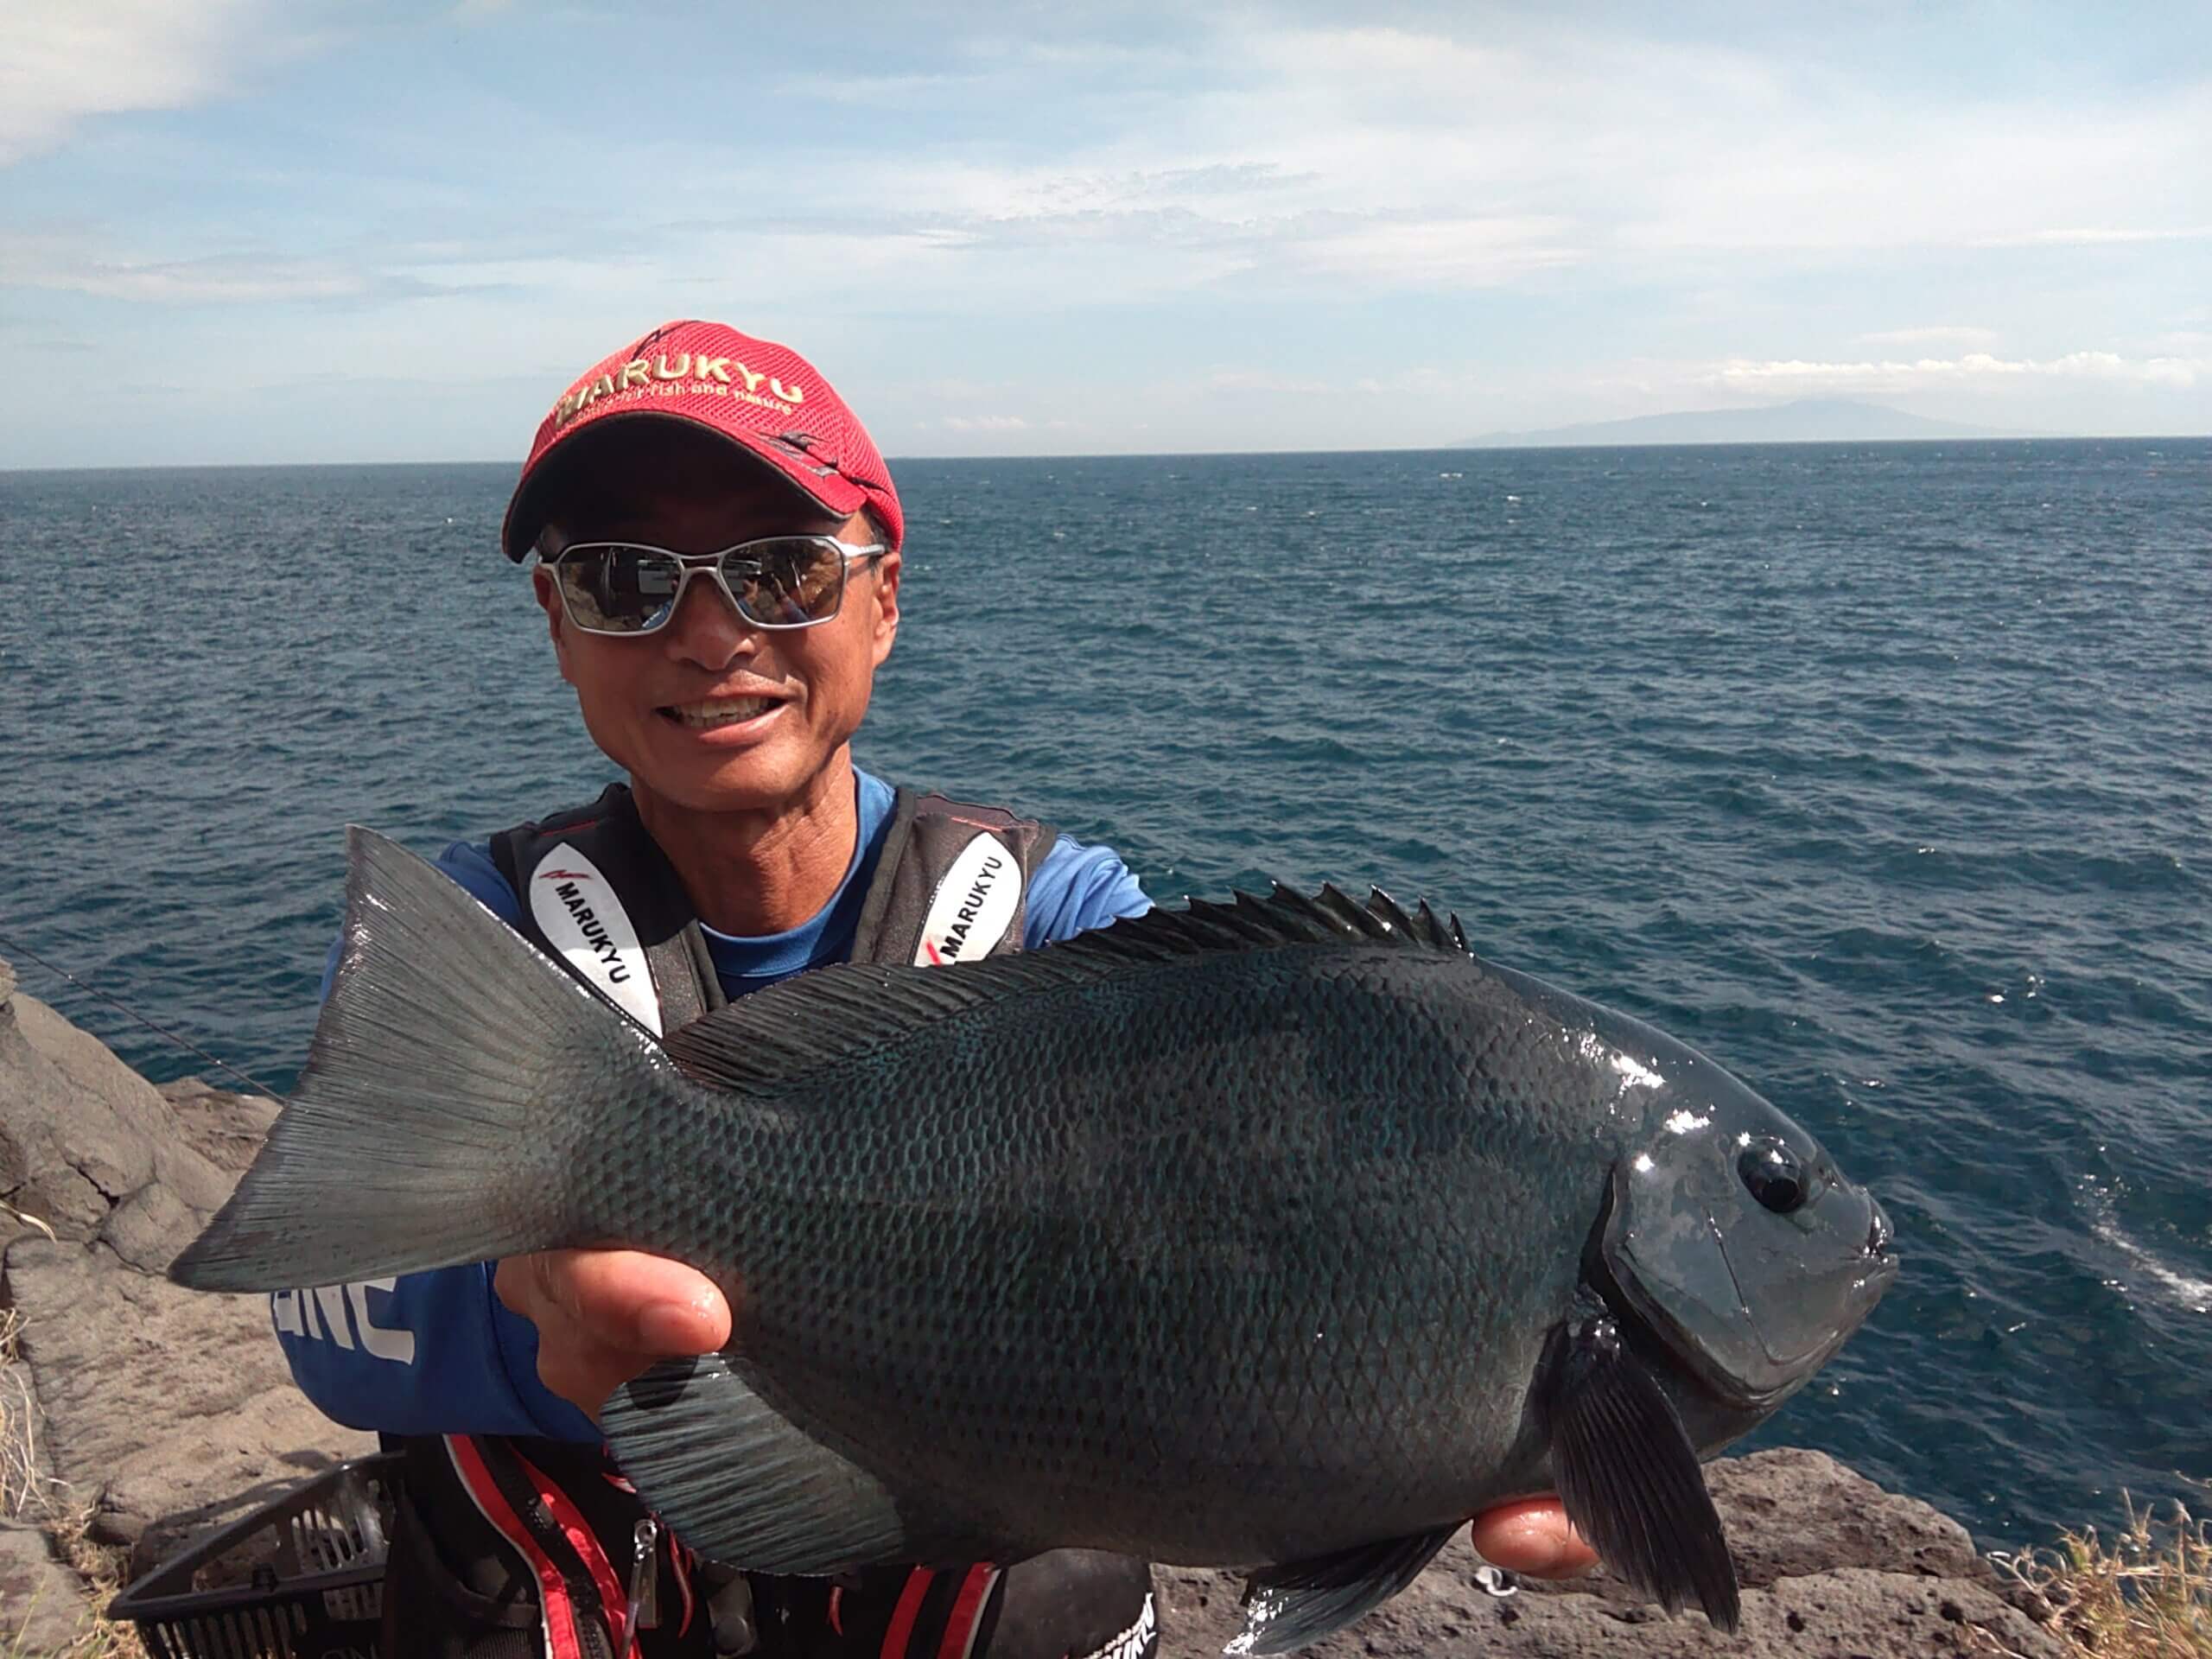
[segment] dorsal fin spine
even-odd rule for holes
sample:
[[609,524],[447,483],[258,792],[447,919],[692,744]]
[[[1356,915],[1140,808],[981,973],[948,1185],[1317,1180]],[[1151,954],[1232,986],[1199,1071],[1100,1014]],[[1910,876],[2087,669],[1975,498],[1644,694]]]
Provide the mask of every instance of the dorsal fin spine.
[[742,1093],[773,1087],[830,1060],[848,1059],[988,1000],[1099,982],[1148,964],[1213,955],[1356,942],[1403,948],[1465,951],[1463,938],[1445,938],[1425,905],[1419,923],[1377,888],[1363,906],[1330,885],[1308,896],[1277,883],[1268,898],[1239,892],[1228,901],[1192,899],[1181,911],[1154,910],[1039,950],[955,966],[914,969],[882,964],[831,965],[747,996],[670,1035],[667,1051],[696,1082]]

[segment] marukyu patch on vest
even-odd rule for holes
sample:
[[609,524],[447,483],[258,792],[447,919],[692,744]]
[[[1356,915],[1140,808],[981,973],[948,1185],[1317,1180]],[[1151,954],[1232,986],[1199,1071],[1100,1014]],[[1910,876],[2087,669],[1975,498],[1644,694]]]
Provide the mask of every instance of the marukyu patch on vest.
[[936,965],[982,959],[1006,936],[1018,910],[1023,889],[1023,873],[1019,857],[996,834],[978,833],[966,844],[934,890],[913,958],[914,966]]
[[563,841],[537,862],[528,880],[530,911],[543,936],[588,984],[657,1036],[664,1032],[660,1004],[635,926],[600,868],[570,842]]

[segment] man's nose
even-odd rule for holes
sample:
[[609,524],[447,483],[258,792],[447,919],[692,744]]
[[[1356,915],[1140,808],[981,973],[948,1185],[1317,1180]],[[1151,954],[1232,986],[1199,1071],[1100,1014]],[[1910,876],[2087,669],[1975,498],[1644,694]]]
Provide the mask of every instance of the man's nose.
[[715,581],[701,576],[690,581],[663,632],[665,649],[672,655],[717,669],[757,646],[760,632],[743,619]]

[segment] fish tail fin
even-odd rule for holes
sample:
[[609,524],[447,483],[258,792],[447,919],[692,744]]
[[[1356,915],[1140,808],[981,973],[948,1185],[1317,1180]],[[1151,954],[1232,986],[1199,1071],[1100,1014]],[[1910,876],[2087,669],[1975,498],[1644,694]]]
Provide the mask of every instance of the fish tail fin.
[[205,1290],[251,1291],[340,1283],[593,1242],[582,1216],[592,1172],[606,1166],[594,1143],[607,1120],[593,1100],[659,1087],[652,1074],[668,1066],[649,1036],[545,959],[448,876],[382,836],[349,829],[347,914],[339,963],[304,1071],[261,1152],[229,1201],[168,1270],[175,1283]]

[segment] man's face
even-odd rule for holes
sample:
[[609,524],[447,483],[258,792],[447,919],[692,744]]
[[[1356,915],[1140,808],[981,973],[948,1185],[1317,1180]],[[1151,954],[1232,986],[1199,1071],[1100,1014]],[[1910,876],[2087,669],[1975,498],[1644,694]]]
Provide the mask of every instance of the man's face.
[[[698,812],[775,810],[805,804],[809,789],[862,721],[875,669],[889,653],[897,629],[899,556],[850,563],[840,612],[828,621],[798,630],[760,630],[743,620],[712,582],[694,577],[666,626],[635,639],[593,635],[570,624],[550,573],[541,565],[532,574],[564,678],[575,688],[585,724],[598,747],[629,772],[639,792]],[[630,540],[684,554],[710,553],[765,535],[823,532],[859,545],[875,540],[865,518],[839,521],[741,456],[705,455],[679,444],[622,463],[618,487],[569,491],[574,505],[553,513],[542,552],[584,541]]]

